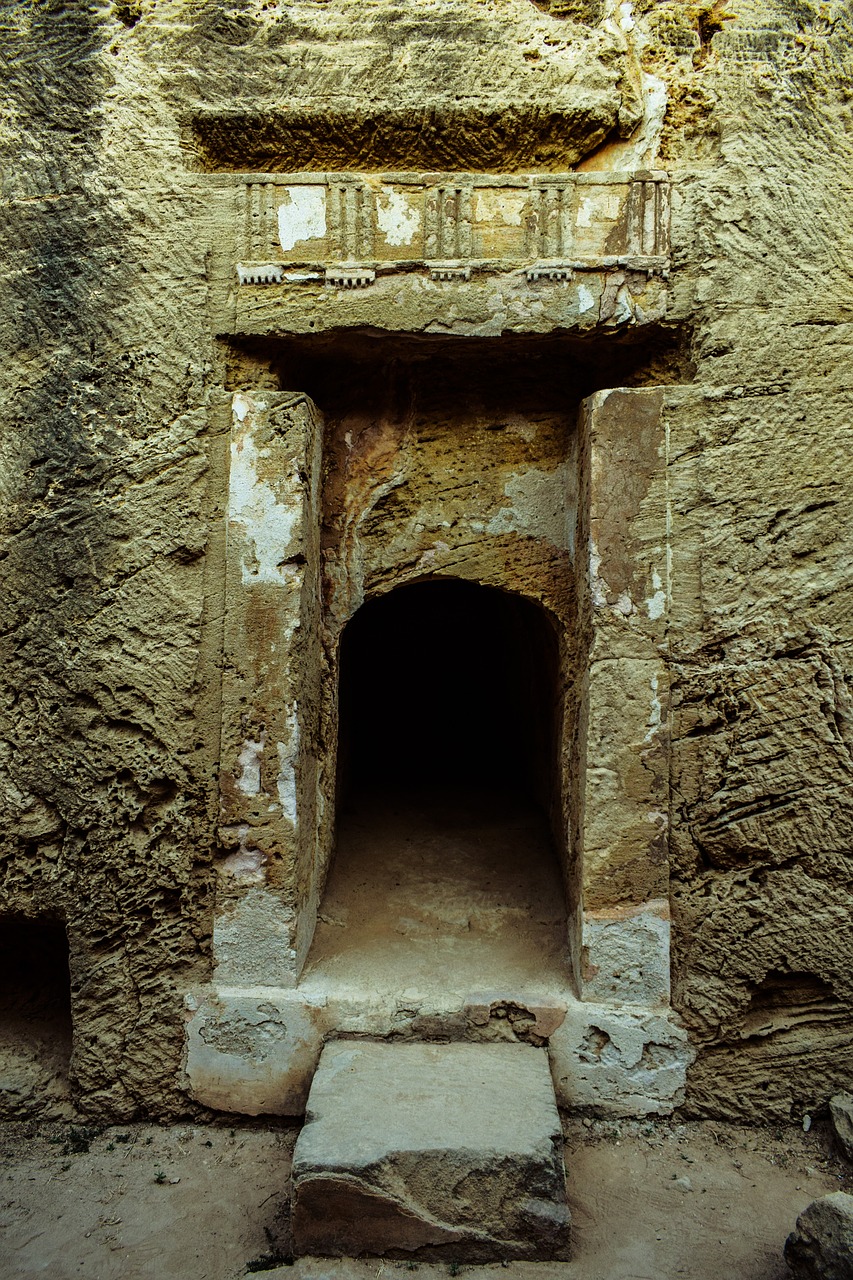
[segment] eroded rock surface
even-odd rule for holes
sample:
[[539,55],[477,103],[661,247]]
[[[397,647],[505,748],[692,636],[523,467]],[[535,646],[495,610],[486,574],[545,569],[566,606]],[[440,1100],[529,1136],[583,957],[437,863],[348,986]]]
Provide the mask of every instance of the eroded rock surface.
[[853,1196],[843,1192],[835,1192],[812,1202],[798,1218],[796,1229],[788,1238],[785,1247],[785,1258],[797,1280],[850,1280],[853,1275]]
[[831,1120],[836,1139],[840,1147],[847,1159],[853,1161],[853,1096],[849,1092],[837,1095],[830,1099],[829,1107]]
[[[605,387],[663,386],[671,598],[661,656],[671,670],[670,803],[650,817],[670,835],[673,1000],[696,1051],[686,1095],[694,1114],[790,1118],[846,1088],[853,1070],[853,803],[851,395],[853,264],[853,16],[847,1],[732,0],[724,7],[670,0],[628,7],[570,0],[282,5],[269,0],[126,0],[98,5],[5,5],[0,16],[3,290],[0,294],[3,619],[0,703],[0,914],[61,921],[67,933],[74,1040],[68,1083],[76,1106],[105,1118],[185,1113],[183,995],[210,977],[216,871],[264,876],[261,854],[219,831],[225,496],[232,392],[304,389],[305,350],[284,361],[275,331],[254,346],[222,322],[229,278],[217,185],[243,166],[476,164],[485,171],[666,168],[672,176],[672,258],[668,310],[641,342],[613,300],[629,283],[611,278],[607,331],[513,355],[537,383],[530,414],[507,401],[498,416],[471,408],[469,333],[492,334],[474,388],[499,399],[506,333],[519,340],[542,324],[543,301],[524,284],[513,319],[481,282],[464,305],[454,380],[419,379],[481,472],[479,506],[453,477],[452,439],[413,415],[405,375],[372,395],[368,422],[339,394],[328,415],[327,445],[350,492],[326,491],[327,577],[335,627],[363,592],[427,570],[455,573],[464,549],[470,578],[538,594],[564,618],[576,616],[552,532],[575,409],[582,397]],[[384,378],[397,353],[366,368],[362,347],[328,362],[356,387]],[[13,1113],[41,1106],[39,1057],[16,1077]],[[269,890],[284,930],[290,907],[272,868]],[[228,932],[237,910],[224,923],[225,971],[241,957]],[[475,519],[498,528],[489,550],[476,545]],[[461,316],[454,309],[429,337],[439,343]],[[580,702],[586,672],[566,675]],[[649,771],[641,751],[623,776]]]

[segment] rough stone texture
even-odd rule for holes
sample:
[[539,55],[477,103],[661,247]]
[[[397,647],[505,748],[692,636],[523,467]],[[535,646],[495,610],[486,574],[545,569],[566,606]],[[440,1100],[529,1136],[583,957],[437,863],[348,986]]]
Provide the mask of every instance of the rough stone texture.
[[829,1104],[830,1117],[837,1142],[847,1159],[853,1161],[853,1095],[844,1092],[831,1098]]
[[309,1098],[305,1124],[295,1147],[293,1170],[293,1227],[296,1252],[338,1256],[370,1254],[463,1260],[543,1259],[567,1257],[569,1224],[560,1125],[544,1052],[524,1046],[384,1045],[342,1041],[325,1047]]
[[853,1275],[853,1196],[843,1192],[835,1192],[812,1202],[798,1218],[796,1229],[788,1238],[785,1245],[785,1258],[794,1275],[801,1280],[850,1280]]
[[[3,288],[0,298],[3,559],[0,912],[66,923],[75,1032],[69,1084],[77,1105],[98,1116],[173,1115],[191,1106],[182,1090],[183,996],[211,976],[215,884],[221,891],[216,943],[223,976],[283,981],[281,955],[263,963],[239,926],[253,911],[217,872],[241,847],[219,825],[226,561],[225,516],[233,392],[313,391],[304,349],[282,350],[268,294],[263,340],[221,323],[233,310],[233,262],[224,260],[234,167],[337,165],[343,137],[354,169],[467,164],[491,172],[667,168],[673,176],[673,261],[666,306],[640,335],[644,281],[595,278],[589,328],[527,362],[541,387],[533,422],[517,409],[500,447],[490,445],[487,413],[458,422],[462,447],[483,472],[482,501],[474,512],[442,436],[408,420],[403,379],[373,422],[359,422],[336,388],[327,431],[333,458],[353,431],[350,497],[327,490],[329,617],[326,648],[364,593],[416,575],[422,564],[530,594],[563,619],[575,617],[568,540],[555,539],[552,500],[575,449],[568,427],[582,398],[610,388],[663,386],[659,448],[669,513],[666,624],[653,659],[599,651],[593,742],[609,743],[614,802],[628,784],[650,799],[667,785],[674,1002],[697,1052],[688,1074],[687,1103],[698,1114],[784,1118],[822,1103],[850,1081],[853,1064],[851,592],[850,363],[853,352],[852,134],[853,18],[848,1],[734,0],[725,7],[668,0],[625,7],[509,0],[286,5],[260,0],[155,0],[71,6],[44,0],[0,13]],[[479,282],[436,325],[433,301],[454,285],[425,280],[433,340],[494,341],[473,381],[479,393],[507,363],[504,333],[543,333],[561,322],[553,293],[505,296]],[[666,897],[664,885],[633,874],[630,849],[662,847],[662,817],[648,832],[631,828],[617,855],[596,838],[596,912]],[[577,713],[565,739],[567,776],[586,750],[582,674],[566,695]],[[293,927],[287,895],[278,886],[253,918],[271,922],[258,953]],[[640,750],[653,676],[672,720],[651,755]],[[370,314],[369,290],[355,303],[341,292],[323,304],[342,327]],[[340,348],[334,367],[365,387],[371,378],[364,334],[349,365]],[[270,863],[309,875],[294,848],[275,844]],[[641,532],[651,489],[627,533],[661,572]],[[331,822],[318,806],[320,870],[329,854]],[[276,803],[278,775],[262,775],[258,803]],[[566,845],[578,851],[582,821],[575,796]],[[588,634],[568,632],[565,654],[583,654]],[[474,519],[502,530],[477,548]]]
[[562,1107],[584,1109],[597,1114],[647,1115],[668,1114],[683,1103],[687,1069],[693,1057],[686,1034],[667,1009],[656,1011],[637,1006],[607,1004],[597,1005],[585,1002],[569,1007],[564,1020],[550,1037],[549,1052],[555,1087]]
[[218,989],[200,1003],[193,997],[188,998],[189,1012],[185,1069],[191,1096],[206,1106],[221,1111],[253,1115],[302,1115],[328,1023],[322,1004],[269,988],[241,986],[238,990]]

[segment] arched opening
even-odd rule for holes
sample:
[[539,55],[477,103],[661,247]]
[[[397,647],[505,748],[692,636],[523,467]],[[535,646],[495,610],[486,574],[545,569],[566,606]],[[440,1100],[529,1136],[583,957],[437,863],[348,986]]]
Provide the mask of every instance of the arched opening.
[[53,919],[31,919],[18,916],[0,916],[0,1072],[4,1081],[0,1090],[0,1118],[37,1115],[54,1120],[70,1114],[69,1070],[72,1047],[72,1028],[68,941],[63,924]]
[[480,788],[506,790],[549,804],[553,769],[557,667],[556,638],[543,610],[524,598],[461,580],[431,580],[403,587],[363,605],[346,629],[341,647],[340,697],[341,790],[388,788]]
[[544,609],[516,595],[462,580],[428,580],[402,587],[364,605],[347,626],[340,648],[339,804],[336,851],[310,964],[334,965],[370,980],[371,970],[394,975],[397,984],[457,984],[463,992],[481,984],[526,985],[565,973],[565,899],[553,832],[559,830],[560,669],[556,631]]

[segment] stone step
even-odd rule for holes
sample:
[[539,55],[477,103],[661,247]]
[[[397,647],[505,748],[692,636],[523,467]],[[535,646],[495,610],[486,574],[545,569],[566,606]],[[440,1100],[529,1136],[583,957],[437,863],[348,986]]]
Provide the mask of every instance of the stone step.
[[325,1046],[310,1091],[305,1123],[295,1147],[293,1169],[293,1229],[296,1254],[402,1257],[427,1260],[478,1261],[566,1259],[569,1246],[569,1223],[560,1121],[545,1050],[521,1044],[419,1043],[336,1041]]

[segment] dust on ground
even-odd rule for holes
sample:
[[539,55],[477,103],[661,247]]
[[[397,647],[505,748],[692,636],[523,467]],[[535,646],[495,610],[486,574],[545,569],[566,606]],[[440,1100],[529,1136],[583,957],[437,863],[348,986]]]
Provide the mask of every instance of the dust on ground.
[[709,1121],[607,1121],[571,1118],[566,1121],[566,1155],[573,1226],[573,1260],[568,1263],[469,1265],[306,1259],[291,1263],[288,1208],[290,1160],[298,1128],[284,1124],[93,1127],[84,1124],[10,1122],[0,1128],[0,1274],[5,1277],[102,1280],[236,1280],[250,1274],[266,1274],[272,1280],[379,1280],[419,1272],[424,1280],[454,1275],[477,1278],[507,1276],[522,1280],[779,1280],[788,1275],[781,1247],[801,1210],[817,1196],[839,1189],[853,1190],[853,1169],[835,1154],[826,1124],[750,1128]]

